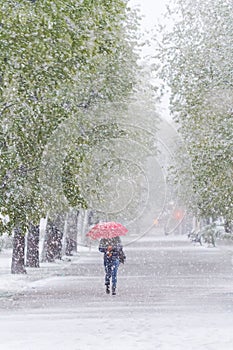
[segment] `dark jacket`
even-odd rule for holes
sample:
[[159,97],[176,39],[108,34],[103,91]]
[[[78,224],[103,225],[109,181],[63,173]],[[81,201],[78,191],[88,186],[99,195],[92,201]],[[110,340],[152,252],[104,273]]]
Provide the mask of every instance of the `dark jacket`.
[[110,239],[106,239],[102,238],[100,241],[99,246],[99,251],[103,253],[104,253],[104,260],[105,262],[109,261],[113,261],[117,259],[119,259],[120,262],[124,263],[124,261],[126,258],[126,257],[123,251],[123,247],[121,241],[119,237],[117,237]]

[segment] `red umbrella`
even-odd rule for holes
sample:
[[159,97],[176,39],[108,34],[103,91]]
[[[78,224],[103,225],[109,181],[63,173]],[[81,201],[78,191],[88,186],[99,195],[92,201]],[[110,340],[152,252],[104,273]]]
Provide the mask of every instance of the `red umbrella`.
[[119,223],[113,222],[101,222],[97,224],[87,233],[87,236],[93,238],[93,239],[104,238],[113,238],[117,236],[119,236],[126,235],[126,234],[128,231],[126,227]]

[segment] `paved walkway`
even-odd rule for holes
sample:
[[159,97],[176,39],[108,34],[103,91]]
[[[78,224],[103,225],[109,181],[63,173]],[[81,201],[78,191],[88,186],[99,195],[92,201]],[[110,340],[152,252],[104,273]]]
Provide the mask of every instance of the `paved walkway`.
[[[155,234],[129,244],[125,241],[126,264],[121,266],[119,270],[117,296],[105,295],[103,260],[102,254],[93,247],[91,251],[83,251],[69,261],[45,264],[39,269],[28,269],[28,276],[23,277],[27,283],[26,288],[17,293],[0,298],[0,329],[3,333],[0,337],[0,344],[4,339],[6,345],[0,350],[52,350],[65,350],[67,347],[72,350],[102,350],[109,349],[109,341],[111,350],[122,348],[136,350],[158,350],[190,349],[233,350],[233,336],[231,331],[233,326],[233,288],[232,251],[220,248],[206,248],[193,244],[184,237],[160,237]],[[11,339],[11,329],[16,329],[21,325],[16,339]],[[22,326],[26,331],[22,331]]]
[[90,252],[80,252],[78,256],[72,258],[70,262],[62,262],[50,265],[46,264],[42,265],[41,269],[28,269],[28,274],[26,278],[32,281],[27,289],[1,304],[0,308],[6,309],[45,308],[77,308],[88,315],[88,307],[95,307],[97,314],[103,306],[118,309],[123,305],[131,310],[139,311],[142,307],[150,312],[158,312],[162,310],[166,312],[189,310],[210,311],[214,309],[233,311],[233,285],[232,252],[216,248],[207,248],[192,245],[185,237],[160,237],[147,236],[140,240],[125,246],[125,250],[127,257],[126,264],[119,267],[117,296],[105,295],[104,280],[103,257],[94,246]]

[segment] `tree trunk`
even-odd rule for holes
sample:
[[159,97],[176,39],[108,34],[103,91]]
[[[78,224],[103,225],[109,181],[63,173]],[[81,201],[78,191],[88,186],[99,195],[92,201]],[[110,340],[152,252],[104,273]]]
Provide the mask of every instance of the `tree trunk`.
[[67,220],[67,234],[65,242],[65,253],[67,256],[71,256],[74,254],[73,253],[77,252],[77,224],[79,213],[79,211],[73,210],[71,210],[68,215]]
[[19,227],[18,227],[14,229],[13,248],[12,256],[11,271],[12,274],[24,274],[26,273],[25,264],[24,266],[25,248],[25,237],[21,228]]
[[61,259],[62,257],[62,243],[64,224],[64,215],[58,215],[56,219],[52,221],[51,219],[48,219],[45,236],[43,251],[43,256],[42,261],[45,262],[52,262],[56,259]]
[[39,268],[39,225],[35,225],[31,224],[29,228],[27,240],[27,251],[26,266],[31,267]]
[[224,226],[225,232],[227,233],[231,233],[232,229],[232,225],[230,221],[225,221]]
[[62,257],[62,245],[63,235],[65,223],[65,215],[63,212],[62,214],[58,214],[54,222],[55,226],[54,235],[55,243],[56,241],[54,255],[55,259],[61,259]]

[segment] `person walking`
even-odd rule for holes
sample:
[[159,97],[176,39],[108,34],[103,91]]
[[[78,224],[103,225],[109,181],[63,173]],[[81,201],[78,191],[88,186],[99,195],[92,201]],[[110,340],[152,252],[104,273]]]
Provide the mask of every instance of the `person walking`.
[[110,292],[110,279],[112,282],[112,295],[116,295],[117,278],[118,268],[119,267],[120,263],[124,263],[126,257],[123,251],[123,247],[119,236],[112,238],[102,238],[100,241],[99,246],[99,250],[100,252],[104,253],[105,280],[106,292],[108,295]]

